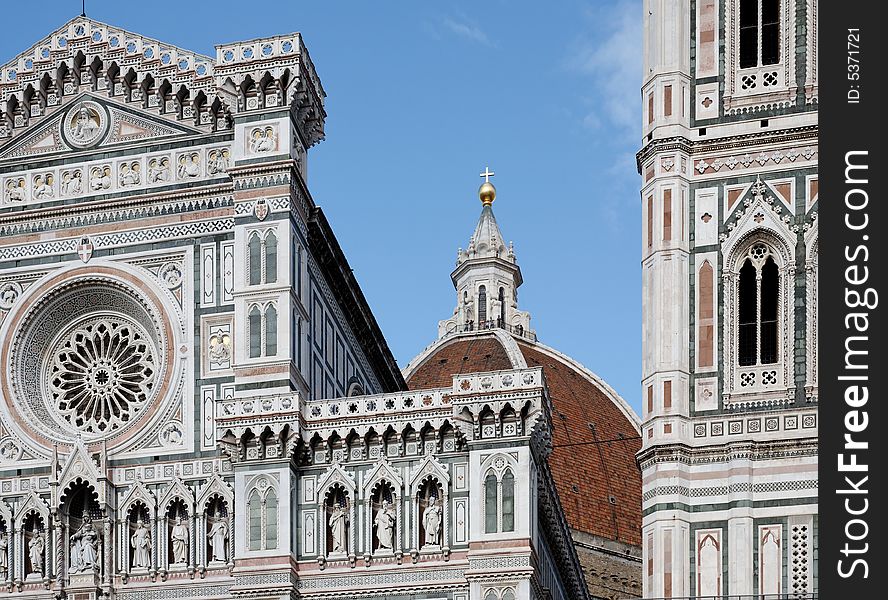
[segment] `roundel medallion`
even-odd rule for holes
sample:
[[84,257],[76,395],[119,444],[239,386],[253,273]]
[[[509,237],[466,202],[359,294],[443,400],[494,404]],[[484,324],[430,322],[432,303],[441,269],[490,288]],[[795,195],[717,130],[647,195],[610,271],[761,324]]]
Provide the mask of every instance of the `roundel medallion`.
[[75,277],[62,277],[59,283],[46,282],[48,289],[14,318],[10,343],[3,350],[4,371],[0,373],[0,384],[11,410],[32,433],[49,442],[70,443],[79,437],[87,442],[102,439],[113,445],[131,436],[155,413],[169,396],[173,361],[173,333],[158,296],[146,288],[140,289],[121,279],[119,272],[93,273],[79,268]]
[[69,144],[79,148],[91,147],[101,141],[107,131],[109,118],[105,109],[97,103],[89,100],[83,100],[73,105],[62,120],[62,130],[64,137]]

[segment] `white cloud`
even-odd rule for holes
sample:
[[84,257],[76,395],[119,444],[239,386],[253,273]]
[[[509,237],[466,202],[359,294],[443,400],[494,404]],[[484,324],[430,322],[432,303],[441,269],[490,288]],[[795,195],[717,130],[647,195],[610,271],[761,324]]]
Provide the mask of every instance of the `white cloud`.
[[444,17],[441,22],[442,26],[447,30],[456,35],[487,46],[493,45],[485,32],[476,24],[464,16],[461,16],[457,19],[449,17]]
[[593,113],[584,117],[584,124],[599,123],[604,120],[617,129],[622,142],[634,145],[639,142],[641,109],[640,94],[642,63],[642,5],[640,0],[620,0],[615,4],[588,9],[589,34],[574,44],[568,62],[569,67],[590,77],[592,86],[590,102]]

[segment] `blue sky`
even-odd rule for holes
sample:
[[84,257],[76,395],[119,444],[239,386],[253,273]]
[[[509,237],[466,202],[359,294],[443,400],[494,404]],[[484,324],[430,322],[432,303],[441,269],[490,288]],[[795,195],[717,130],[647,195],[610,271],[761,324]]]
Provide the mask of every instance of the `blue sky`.
[[[327,92],[327,139],[309,153],[309,187],[328,217],[399,363],[403,366],[436,337],[437,321],[450,315],[457,299],[449,278],[459,246],[465,247],[480,212],[478,174],[489,164],[499,193],[494,209],[505,238],[513,240],[525,283],[519,291],[519,306],[532,313],[532,324],[543,342],[577,359],[610,383],[638,412],[641,345],[640,205],[634,155],[640,144],[641,0],[523,2],[515,0],[463,1],[238,1],[190,2],[155,0],[149,3],[87,0],[89,17],[199,52],[214,55],[213,45],[300,30]],[[29,2],[4,5],[6,23],[0,54],[4,63],[80,12],[80,0],[43,2],[37,13]]]

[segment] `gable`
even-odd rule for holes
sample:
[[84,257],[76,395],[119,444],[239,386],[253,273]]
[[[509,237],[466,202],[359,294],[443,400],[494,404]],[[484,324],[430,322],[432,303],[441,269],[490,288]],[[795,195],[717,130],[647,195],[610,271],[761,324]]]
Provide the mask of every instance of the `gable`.
[[0,160],[19,158],[94,148],[106,148],[138,141],[160,139],[201,133],[201,129],[170,120],[90,93],[84,93],[70,99],[47,115],[41,123],[0,147]]

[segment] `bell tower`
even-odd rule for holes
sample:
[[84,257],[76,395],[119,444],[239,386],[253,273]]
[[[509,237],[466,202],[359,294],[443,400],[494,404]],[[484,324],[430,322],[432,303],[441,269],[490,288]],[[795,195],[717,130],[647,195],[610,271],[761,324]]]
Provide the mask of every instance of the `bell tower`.
[[643,312],[642,394],[642,449],[637,456],[643,482],[642,527],[644,598],[737,596],[809,598],[816,593],[817,503],[817,131],[816,0],[644,0],[644,68],[642,92],[642,144],[636,160],[641,177]]

